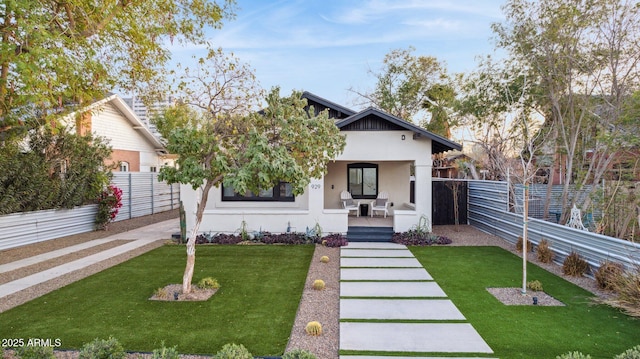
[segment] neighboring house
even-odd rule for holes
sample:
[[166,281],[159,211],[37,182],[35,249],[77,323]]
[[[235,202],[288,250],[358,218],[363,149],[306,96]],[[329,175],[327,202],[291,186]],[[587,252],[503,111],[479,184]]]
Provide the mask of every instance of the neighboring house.
[[154,116],[160,113],[169,107],[175,104],[176,100],[173,96],[168,96],[161,100],[148,105],[145,104],[140,97],[135,96],[127,98],[123,98],[123,100],[133,111],[144,124],[150,129],[151,133],[158,137],[162,137],[155,124],[152,120]]
[[[330,117],[346,136],[346,146],[343,153],[328,163],[328,173],[322,178],[312,179],[305,193],[293,197],[288,184],[284,183],[255,195],[242,196],[223,186],[211,189],[207,205],[200,228],[201,232],[233,232],[238,230],[244,222],[250,231],[284,232],[288,229],[300,232],[319,224],[324,232],[347,233],[350,221],[354,220],[355,214],[343,209],[339,194],[347,189],[356,201],[368,204],[384,191],[388,193],[390,205],[389,212],[395,231],[406,231],[418,223],[423,215],[431,220],[432,207],[431,203],[432,155],[455,149],[460,150],[462,146],[373,107],[357,112],[307,92],[302,95],[317,112],[328,108]],[[187,228],[190,232],[194,224],[197,192],[188,185],[182,185],[181,195],[187,214]],[[410,198],[410,179],[415,176],[415,198],[412,204]]]
[[475,172],[474,162],[470,157],[463,153],[458,151],[453,151],[438,156],[433,161],[433,167],[432,176],[435,178],[467,178],[467,174],[463,168],[462,171],[459,167],[458,161],[470,163],[469,170],[474,173],[470,176],[476,180],[478,176]]
[[108,164],[116,164],[114,171],[135,172],[157,172],[164,165],[170,165],[174,162],[167,154],[166,148],[160,140],[155,136],[149,130],[134,113],[130,107],[117,95],[113,94],[102,100],[95,102],[82,110],[80,114],[76,113],[67,117],[66,124],[71,125],[79,133],[90,133],[107,138],[113,151]]

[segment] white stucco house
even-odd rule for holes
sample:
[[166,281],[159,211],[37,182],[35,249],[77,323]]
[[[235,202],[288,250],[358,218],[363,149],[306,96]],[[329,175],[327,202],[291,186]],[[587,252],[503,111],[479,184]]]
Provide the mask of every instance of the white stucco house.
[[[244,220],[250,231],[262,230],[277,233],[284,232],[288,229],[300,232],[319,224],[326,233],[347,233],[351,222],[358,220],[357,214],[344,208],[340,196],[342,191],[349,191],[355,201],[368,204],[376,199],[380,192],[387,192],[389,199],[389,222],[395,232],[406,231],[418,223],[422,215],[431,219],[432,207],[431,202],[432,154],[461,149],[461,145],[377,109],[370,108],[357,112],[305,91],[302,96],[317,111],[328,109],[330,118],[346,137],[346,146],[343,153],[328,164],[328,173],[322,178],[313,179],[304,194],[294,197],[285,182],[258,194],[240,195],[220,186],[211,190],[200,228],[201,233],[237,232]],[[187,215],[187,229],[189,234],[194,225],[197,194],[189,185],[182,185],[181,196]],[[413,175],[415,179],[415,191],[412,202],[410,193],[410,179]]]
[[107,164],[116,164],[115,172],[157,172],[163,165],[173,165],[173,159],[168,155],[165,147],[158,137],[154,136],[122,98],[114,93],[105,98],[95,102],[80,111],[69,116],[63,121],[78,133],[90,133],[107,138],[113,151]]

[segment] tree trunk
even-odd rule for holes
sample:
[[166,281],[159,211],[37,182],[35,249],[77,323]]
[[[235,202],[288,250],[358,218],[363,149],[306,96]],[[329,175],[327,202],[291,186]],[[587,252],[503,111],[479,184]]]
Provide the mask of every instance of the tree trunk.
[[195,266],[195,252],[196,238],[199,228],[201,221],[201,217],[196,217],[196,221],[186,245],[187,253],[187,260],[185,270],[183,276],[182,291],[185,295],[191,292],[191,284]]
[[562,162],[558,158],[562,159],[562,156],[557,156],[558,151],[557,140],[557,129],[553,129],[552,136],[551,140],[554,145],[554,156],[549,173],[545,196],[545,204],[543,214],[543,219],[547,220],[549,218],[549,214],[553,184],[555,176],[556,165],[561,166]]
[[214,184],[218,183],[221,179],[221,175],[213,181],[206,180],[203,188],[202,189],[202,196],[197,206],[195,223],[190,236],[187,242],[186,248],[187,250],[187,261],[183,277],[182,290],[183,294],[187,294],[191,292],[191,284],[195,266],[195,251],[196,239],[202,219],[203,213],[206,207],[209,193]]

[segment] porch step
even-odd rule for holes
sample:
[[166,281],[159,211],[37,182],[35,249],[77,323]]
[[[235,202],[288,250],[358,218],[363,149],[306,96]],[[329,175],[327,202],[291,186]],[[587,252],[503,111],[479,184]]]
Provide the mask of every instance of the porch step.
[[347,233],[347,240],[350,242],[391,242],[394,231],[393,232],[393,227],[376,227],[354,226],[349,226]]

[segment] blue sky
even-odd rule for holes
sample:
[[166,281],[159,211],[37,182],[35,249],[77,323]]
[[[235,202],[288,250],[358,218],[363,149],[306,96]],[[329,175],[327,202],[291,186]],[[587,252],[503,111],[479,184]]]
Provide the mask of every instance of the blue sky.
[[[352,88],[363,91],[373,88],[376,80],[367,74],[368,69],[378,71],[385,55],[393,49],[415,47],[415,55],[434,56],[446,64],[449,74],[474,70],[476,56],[491,54],[494,48],[490,25],[503,19],[500,7],[505,0],[344,0],[283,0],[279,1],[239,0],[236,19],[226,22],[222,29],[210,31],[210,43],[232,53],[253,67],[261,85],[265,90],[277,85],[281,87],[283,94],[289,94],[293,89],[306,90],[340,104],[358,109],[354,104],[357,96],[347,89]],[[174,61],[186,63],[195,50],[173,48]]]

